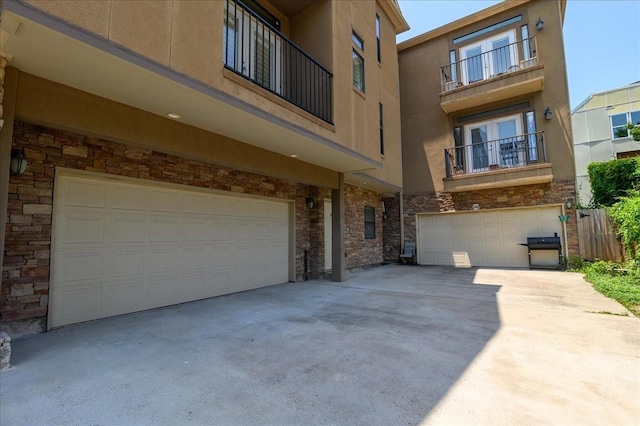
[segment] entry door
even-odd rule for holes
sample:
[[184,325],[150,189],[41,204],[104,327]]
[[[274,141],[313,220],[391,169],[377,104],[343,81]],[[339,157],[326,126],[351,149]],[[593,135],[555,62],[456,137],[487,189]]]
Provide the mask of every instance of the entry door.
[[469,84],[478,81],[484,80],[509,71],[518,64],[517,51],[512,44],[515,43],[515,31],[509,31],[475,43],[466,46],[460,49],[460,55],[464,65],[462,66],[463,80],[464,84]]

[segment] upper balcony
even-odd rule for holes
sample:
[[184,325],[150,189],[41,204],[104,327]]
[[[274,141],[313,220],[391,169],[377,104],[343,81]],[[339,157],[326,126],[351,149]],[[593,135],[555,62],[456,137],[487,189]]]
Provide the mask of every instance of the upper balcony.
[[445,112],[449,113],[515,97],[542,91],[544,83],[544,66],[539,61],[536,36],[508,44],[496,42],[489,45],[495,48],[486,51],[486,46],[481,44],[472,46],[461,51],[462,59],[441,67],[442,89],[440,96],[440,105]]
[[443,179],[445,191],[455,192],[552,182],[553,176],[551,165],[548,161],[544,137],[544,132],[537,132],[500,139],[469,144],[444,150],[446,178]]
[[294,105],[312,114],[328,123],[332,123],[332,74],[255,12],[240,1],[226,0],[226,17],[223,29],[223,61],[226,68],[245,78]]

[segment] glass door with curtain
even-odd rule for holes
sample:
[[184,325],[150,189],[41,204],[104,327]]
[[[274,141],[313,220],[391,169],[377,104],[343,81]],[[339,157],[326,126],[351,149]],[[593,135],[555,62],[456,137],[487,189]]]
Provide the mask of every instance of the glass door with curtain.
[[495,168],[515,167],[525,164],[524,136],[522,134],[522,116],[518,114],[488,121],[472,124],[465,126],[465,144],[467,163],[467,173],[481,172]]
[[484,80],[513,70],[517,66],[518,62],[517,50],[515,46],[515,31],[512,30],[460,48],[460,56],[462,60],[462,67],[461,65],[463,84],[469,84],[478,81]]

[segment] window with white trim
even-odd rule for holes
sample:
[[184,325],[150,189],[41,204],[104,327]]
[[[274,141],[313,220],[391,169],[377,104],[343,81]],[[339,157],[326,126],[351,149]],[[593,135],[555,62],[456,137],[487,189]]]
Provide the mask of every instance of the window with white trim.
[[631,123],[634,125],[640,125],[640,111],[634,111],[625,113],[617,114],[611,116],[612,138],[615,139],[630,137],[630,129],[628,129],[628,124]]

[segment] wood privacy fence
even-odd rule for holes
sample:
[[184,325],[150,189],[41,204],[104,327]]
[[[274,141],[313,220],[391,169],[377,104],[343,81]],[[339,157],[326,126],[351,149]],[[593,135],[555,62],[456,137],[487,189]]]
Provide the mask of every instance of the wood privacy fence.
[[580,254],[581,258],[593,261],[600,260],[620,262],[624,260],[624,250],[622,245],[618,240],[617,235],[607,214],[604,209],[583,209],[577,211],[577,218],[580,247]]

